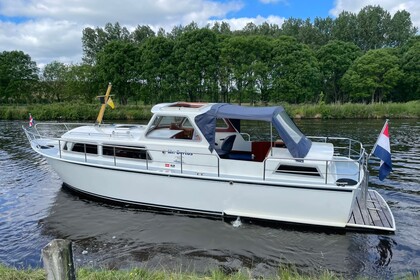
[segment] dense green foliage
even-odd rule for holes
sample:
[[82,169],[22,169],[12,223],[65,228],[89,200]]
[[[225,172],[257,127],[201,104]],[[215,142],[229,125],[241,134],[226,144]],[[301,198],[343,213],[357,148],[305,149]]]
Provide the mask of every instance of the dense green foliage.
[[[286,110],[293,118],[321,118],[325,119],[356,118],[420,118],[420,101],[412,101],[405,103],[391,103],[357,104],[353,103],[335,104],[326,104],[322,103],[316,104],[291,104],[283,103]],[[99,104],[69,103],[53,103],[51,104],[34,104],[23,106],[16,106],[10,105],[4,106],[0,106],[0,119],[9,120],[28,120],[29,112],[35,117],[36,121],[55,120],[80,121],[94,121],[99,111]],[[151,116],[151,105],[126,105],[119,106],[118,110],[107,110],[104,117],[105,122],[125,120],[129,121],[134,120],[149,120]]]
[[385,102],[406,102],[420,99],[420,38],[410,19],[410,14],[404,10],[396,12],[393,16],[379,6],[366,6],[357,14],[343,11],[336,19],[329,18],[301,19],[289,18],[280,26],[264,23],[258,26],[252,23],[247,24],[242,30],[232,31],[226,22],[200,28],[194,22],[186,26],[176,26],[169,33],[162,29],[156,33],[148,26],[139,26],[132,32],[116,23],[107,23],[104,28],[84,28],[82,37],[83,53],[83,64],[69,65],[54,61],[45,66],[41,74],[29,56],[20,51],[0,52],[0,104],[21,104],[61,102],[66,101],[92,103],[98,95],[104,94],[108,81],[113,84],[114,99],[121,104],[150,104],[179,100],[262,104],[284,102],[293,103],[335,103],[358,102],[366,103]]

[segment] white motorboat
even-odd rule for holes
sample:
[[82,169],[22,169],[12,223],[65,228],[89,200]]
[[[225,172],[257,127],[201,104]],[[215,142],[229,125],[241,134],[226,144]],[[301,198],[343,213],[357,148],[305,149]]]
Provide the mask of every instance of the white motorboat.
[[[118,124],[108,125],[101,124],[81,125],[50,123],[37,123],[33,128],[24,128],[32,148],[44,157],[61,178],[66,186],[81,193],[116,202],[204,214],[239,217],[321,226],[392,232],[396,229],[394,218],[386,202],[377,191],[368,189],[367,155],[361,143],[347,138],[306,137],[296,126],[282,107],[245,107],[221,103],[194,103],[179,102],[154,105],[152,109],[153,116],[147,125]],[[254,136],[241,132],[241,122],[252,120],[267,123],[268,139],[258,140]],[[64,133],[55,137],[46,136],[47,132],[58,131],[64,128]]]

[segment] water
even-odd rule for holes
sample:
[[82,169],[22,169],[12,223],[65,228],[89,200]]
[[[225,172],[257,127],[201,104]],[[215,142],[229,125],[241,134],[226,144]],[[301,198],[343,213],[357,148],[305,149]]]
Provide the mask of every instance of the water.
[[[327,269],[338,273],[347,278],[361,276],[380,278],[392,278],[420,270],[420,120],[391,120],[390,125],[391,143],[394,171],[383,183],[377,179],[378,161],[371,161],[371,187],[379,191],[391,207],[397,223],[397,233],[389,235],[383,235],[337,231],[314,230],[275,224],[259,224],[247,221],[226,221],[186,215],[154,212],[100,203],[79,197],[61,188],[62,182],[41,157],[31,150],[21,129],[22,122],[0,121],[0,263],[16,267],[41,267],[40,251],[53,238],[65,238],[74,241],[74,254],[76,266],[108,268],[128,268],[136,266],[151,269],[204,272],[217,267],[229,273],[246,267],[255,276],[269,276],[275,274],[280,265],[292,265],[300,271],[311,273]],[[383,120],[302,120],[297,123],[307,135],[343,136],[361,140],[371,148],[383,125]]]

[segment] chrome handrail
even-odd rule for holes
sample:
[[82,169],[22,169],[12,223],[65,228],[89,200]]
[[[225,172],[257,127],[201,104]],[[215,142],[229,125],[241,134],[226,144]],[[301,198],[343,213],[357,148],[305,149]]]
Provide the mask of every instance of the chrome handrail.
[[[262,179],[266,181],[266,172],[274,172],[276,171],[267,169],[267,162],[272,161],[302,161],[325,162],[325,172],[320,173],[325,176],[325,184],[329,184],[328,175],[339,175],[358,176],[358,183],[365,176],[361,177],[362,171],[367,170],[366,150],[362,147],[358,158],[353,160],[350,156],[342,155],[343,159],[337,158],[330,160],[325,160],[306,158],[296,158],[274,157],[265,158],[263,162],[263,170]],[[84,161],[88,162],[90,156],[94,154],[87,153],[86,145],[95,145],[102,146],[98,142],[82,140],[75,141],[58,138],[43,137],[35,127],[33,131],[23,126],[22,127],[25,133],[30,142],[42,139],[53,141],[57,141],[58,150],[59,150],[58,154],[59,158],[63,158],[62,150],[64,152],[64,146],[62,142],[69,143],[79,143],[84,144],[83,155],[84,153]],[[113,147],[113,158],[114,166],[118,166],[119,161],[124,160],[132,160],[132,158],[120,157],[116,155],[116,148],[129,148],[135,150],[144,151],[146,154],[145,159],[135,159],[138,160],[145,161],[145,166],[146,170],[150,170],[154,167],[150,165],[150,161],[157,163],[166,161],[151,160],[149,152],[166,152],[166,150],[137,147],[122,145],[115,145],[110,143],[106,143],[107,146]],[[348,162],[351,160],[359,164],[358,172],[354,174],[346,173],[347,174],[335,173],[328,170],[329,165],[334,162],[336,163],[341,162]],[[208,156],[215,158],[217,162],[214,164],[193,164],[196,166],[211,168],[217,168],[217,177],[221,177],[220,168],[220,159],[218,155],[214,153],[211,154],[207,153],[194,153],[195,155]],[[181,153],[180,158],[180,169],[179,171],[181,174],[186,172],[185,166],[188,165]],[[339,138],[339,140],[346,140],[350,143],[357,141],[346,138]],[[65,151],[69,153],[76,153],[80,154],[82,152]],[[174,164],[177,159],[179,164],[179,158],[174,160]],[[306,174],[309,172],[302,172],[302,174]],[[295,174],[300,172],[298,171],[294,171]],[[332,139],[332,137],[328,137],[328,139]],[[109,155],[105,155],[106,158]],[[355,152],[352,148],[351,150]]]

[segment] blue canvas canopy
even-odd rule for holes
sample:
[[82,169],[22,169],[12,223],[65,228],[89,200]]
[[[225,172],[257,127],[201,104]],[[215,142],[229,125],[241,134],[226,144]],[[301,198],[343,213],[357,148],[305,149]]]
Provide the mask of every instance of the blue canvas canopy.
[[195,122],[209,143],[210,144],[209,149],[212,151],[215,147],[215,142],[216,122],[217,118],[235,119],[244,120],[255,120],[271,122],[284,142],[291,155],[295,158],[304,158],[307,154],[312,144],[310,140],[298,129],[294,123],[286,113],[283,107],[279,106],[273,107],[248,107],[228,104],[226,103],[214,104],[208,111],[195,117]]

